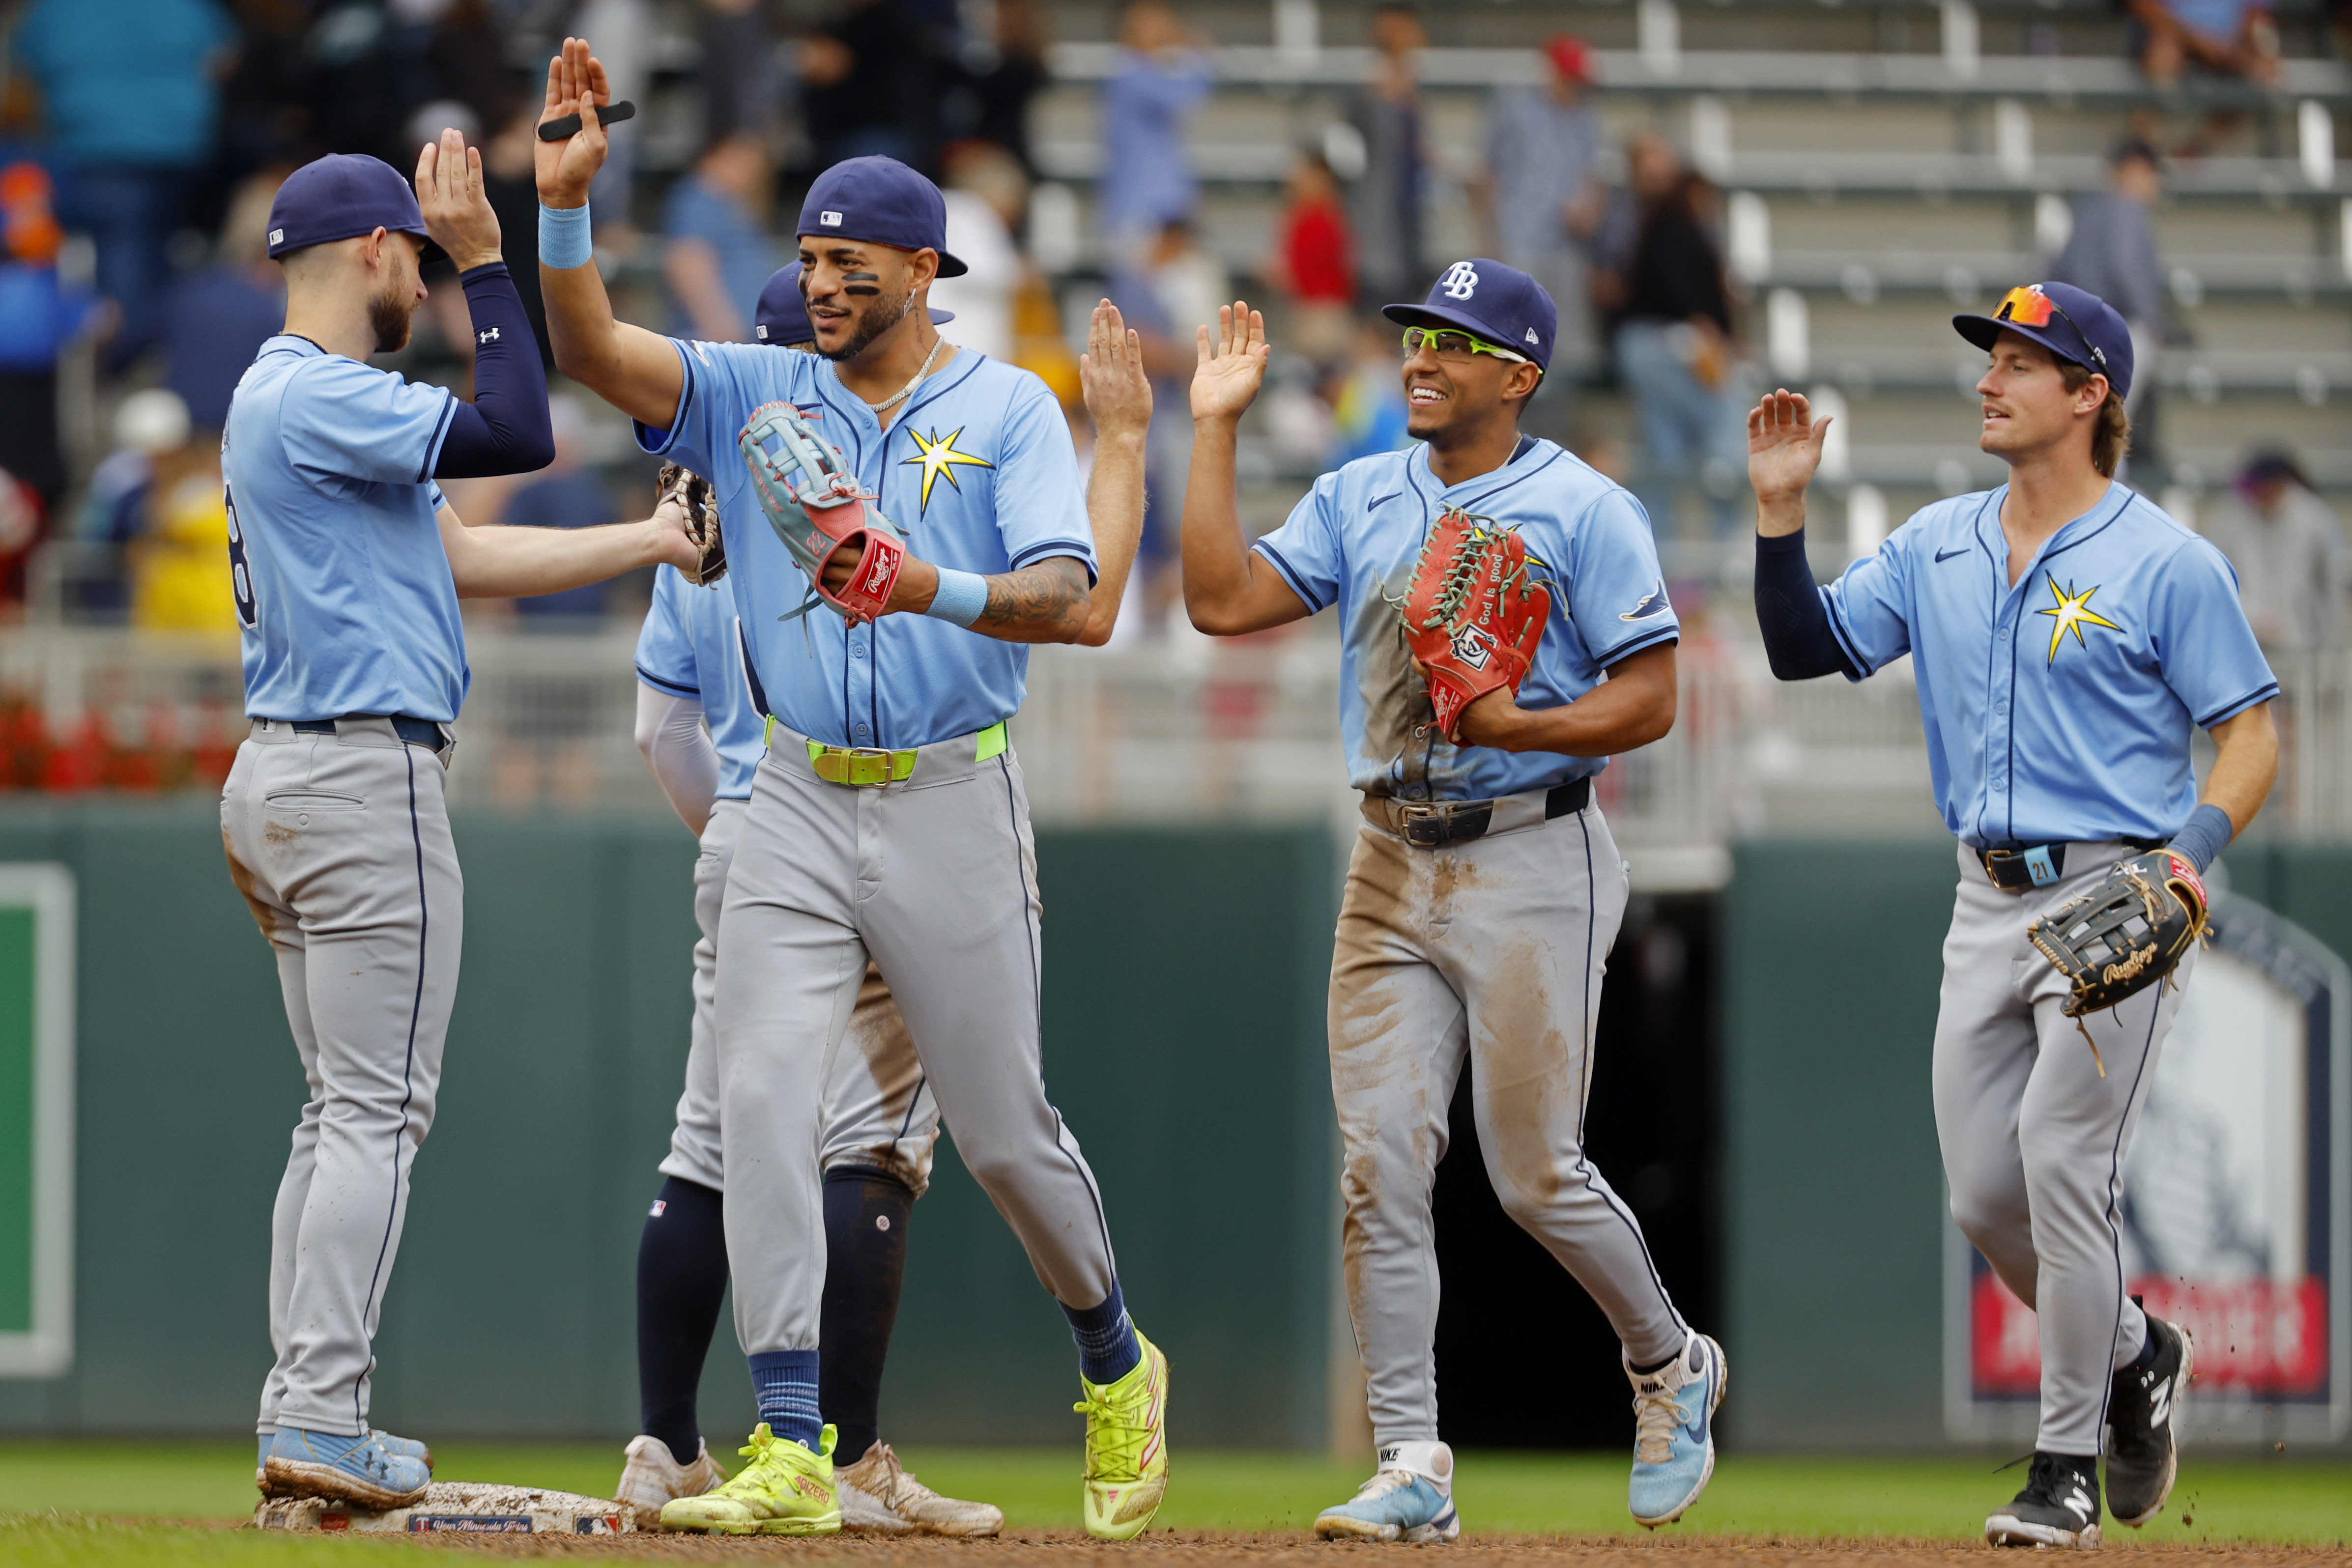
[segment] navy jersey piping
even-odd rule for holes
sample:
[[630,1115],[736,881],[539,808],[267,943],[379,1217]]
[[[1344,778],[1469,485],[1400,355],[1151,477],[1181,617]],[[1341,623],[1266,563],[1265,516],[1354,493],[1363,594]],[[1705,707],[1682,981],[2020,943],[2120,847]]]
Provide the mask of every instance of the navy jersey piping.
[[640,663],[635,665],[636,674],[645,684],[677,695],[698,698],[701,695],[698,686],[685,685],[666,679],[650,672]]
[[439,452],[453,421],[455,410],[458,401],[454,392],[445,392],[445,402],[432,435],[427,444],[415,482],[422,484],[431,477]]
[[1311,615],[1328,606],[1318,602],[1316,595],[1309,591],[1297,572],[1265,538],[1254,542],[1251,548],[1266,558],[1286,583],[1308,609]]

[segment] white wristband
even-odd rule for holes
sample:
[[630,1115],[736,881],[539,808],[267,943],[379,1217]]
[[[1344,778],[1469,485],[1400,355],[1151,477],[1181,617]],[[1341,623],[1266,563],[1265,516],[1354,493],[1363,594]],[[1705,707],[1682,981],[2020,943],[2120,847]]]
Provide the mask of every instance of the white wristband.
[[923,613],[929,616],[942,619],[961,627],[969,628],[985,610],[987,600],[986,579],[981,575],[940,567],[938,573],[939,582],[933,599]]

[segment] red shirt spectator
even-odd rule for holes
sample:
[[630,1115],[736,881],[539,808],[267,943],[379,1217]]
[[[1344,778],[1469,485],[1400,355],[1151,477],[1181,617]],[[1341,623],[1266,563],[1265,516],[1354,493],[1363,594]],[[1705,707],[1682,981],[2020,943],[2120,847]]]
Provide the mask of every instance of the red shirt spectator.
[[1320,156],[1303,152],[1289,182],[1291,201],[1283,221],[1282,255],[1293,298],[1301,303],[1349,306],[1355,297],[1353,240],[1333,173]]

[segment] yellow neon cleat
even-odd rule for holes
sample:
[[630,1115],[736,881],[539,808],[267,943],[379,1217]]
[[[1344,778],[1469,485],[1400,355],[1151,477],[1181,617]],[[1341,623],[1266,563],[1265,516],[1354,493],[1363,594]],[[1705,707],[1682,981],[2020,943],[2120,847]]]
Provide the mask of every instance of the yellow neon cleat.
[[660,1509],[662,1529],[740,1535],[760,1534],[812,1535],[837,1533],[841,1522],[832,1458],[836,1440],[835,1429],[828,1425],[822,1429],[819,1450],[814,1453],[798,1442],[775,1438],[768,1424],[761,1422],[740,1453],[748,1461],[735,1478],[706,1494],[672,1500]]
[[1086,1530],[1096,1538],[1123,1541],[1139,1535],[1158,1511],[1165,1494],[1169,1464],[1164,1427],[1169,1374],[1166,1357],[1138,1331],[1136,1337],[1143,1357],[1128,1374],[1107,1386],[1080,1379],[1086,1397],[1073,1406],[1087,1417],[1083,1498]]

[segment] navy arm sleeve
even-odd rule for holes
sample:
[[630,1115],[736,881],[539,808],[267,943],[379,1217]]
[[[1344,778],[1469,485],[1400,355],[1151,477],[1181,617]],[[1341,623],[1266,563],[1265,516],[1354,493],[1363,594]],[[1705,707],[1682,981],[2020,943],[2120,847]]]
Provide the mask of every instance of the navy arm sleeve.
[[1788,682],[1839,673],[1858,679],[1862,673],[1853,667],[1836,641],[1806,557],[1802,528],[1792,534],[1775,538],[1759,536],[1754,586],[1755,606],[1770,667],[1776,677]]
[[531,472],[553,462],[554,449],[545,376],[536,340],[507,266],[496,261],[462,274],[476,340],[474,402],[457,402],[433,474],[438,478],[467,478]]

